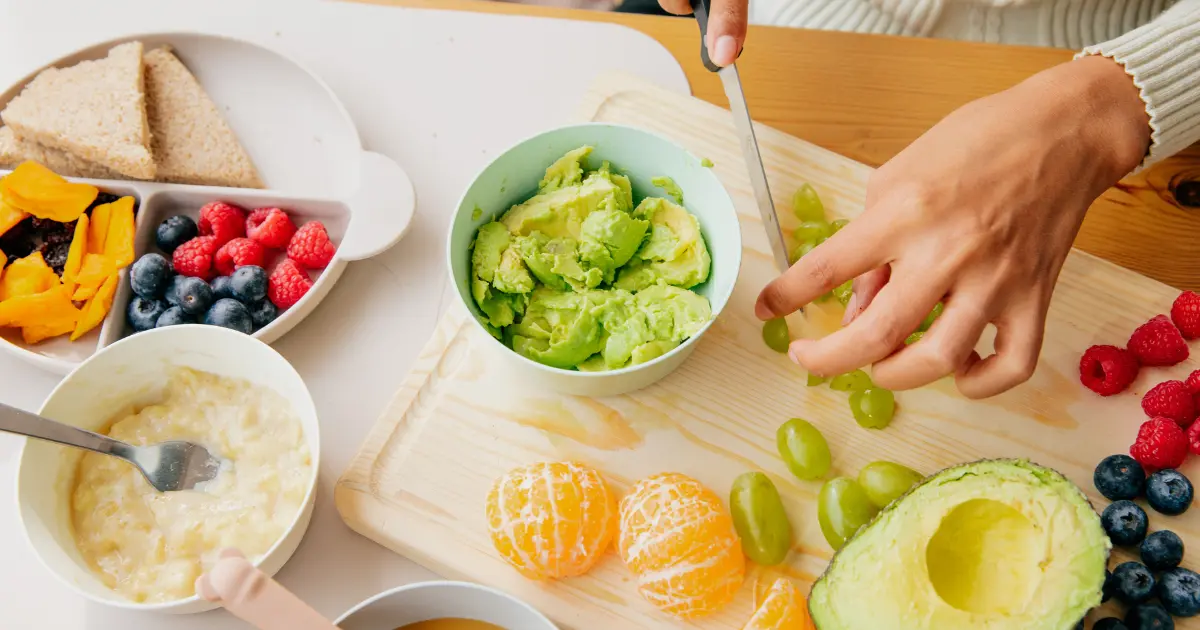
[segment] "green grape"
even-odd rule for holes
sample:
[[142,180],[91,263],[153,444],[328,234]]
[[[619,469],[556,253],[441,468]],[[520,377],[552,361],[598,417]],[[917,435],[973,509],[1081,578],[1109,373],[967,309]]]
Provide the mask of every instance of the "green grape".
[[771,349],[780,353],[787,353],[790,342],[790,335],[786,320],[782,318],[775,318],[767,321],[763,324],[762,333],[762,337],[765,344]]
[[828,380],[827,378],[818,376],[811,373],[808,373],[806,384],[808,387],[812,387],[820,385],[824,383]]
[[836,234],[851,221],[848,219],[838,219],[831,222],[832,234]]
[[790,262],[794,263],[813,250],[816,246],[815,244],[807,242],[800,243],[793,251]]
[[918,331],[923,332],[928,330],[942,313],[944,309],[944,305],[942,302],[938,302],[920,324]]
[[844,283],[835,287],[832,291],[833,296],[845,307],[848,303],[852,294],[852,280],[849,280]]
[[911,345],[918,342],[923,338],[924,332],[920,331],[916,331],[908,336],[905,340],[905,345]]
[[826,482],[821,488],[818,499],[818,522],[823,535],[833,549],[837,550],[861,528],[870,522],[878,512],[878,508],[872,503],[864,489],[853,479],[839,477]]
[[895,401],[893,391],[881,388],[873,387],[859,391],[855,391],[850,395],[849,402],[853,416],[860,426],[871,429],[883,429],[889,425],[895,413]]
[[921,474],[904,466],[889,461],[876,461],[867,465],[860,470],[857,480],[859,484],[864,490],[872,503],[879,508],[885,507],[897,498],[904,494],[924,478]]
[[830,388],[836,391],[861,391],[873,387],[873,383],[868,375],[860,369],[833,377],[830,383]]
[[798,243],[806,243],[810,242],[817,246],[833,234],[831,225],[824,221],[805,221],[793,231],[793,236]]
[[774,566],[782,563],[790,551],[792,544],[792,529],[777,489],[768,477],[760,472],[747,472],[735,478],[730,495],[730,508],[736,531],[740,537],[743,551],[752,561],[761,566]]
[[781,457],[792,473],[801,480],[816,480],[827,474],[831,465],[831,453],[827,442],[818,429],[811,424],[799,418],[793,418],[779,427],[776,437],[777,447]]
[[823,204],[815,190],[810,184],[804,183],[796,192],[793,196],[792,201],[793,210],[797,218],[803,221],[825,221],[825,213]]

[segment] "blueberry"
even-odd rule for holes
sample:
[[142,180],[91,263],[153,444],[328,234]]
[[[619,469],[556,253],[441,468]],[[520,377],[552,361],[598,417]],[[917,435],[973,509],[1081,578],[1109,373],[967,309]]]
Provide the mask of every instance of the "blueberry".
[[162,301],[153,299],[147,299],[136,295],[129,303],[127,309],[127,319],[131,327],[137,332],[141,332],[154,328],[159,317],[167,309],[167,305]]
[[1172,615],[1179,617],[1191,617],[1200,613],[1200,575],[1190,570],[1182,568],[1174,568],[1167,571],[1160,576],[1157,593],[1160,601],[1165,609]]
[[213,304],[204,317],[204,324],[220,326],[240,331],[246,334],[251,334],[254,326],[249,312],[245,306],[236,299],[224,298]]
[[1102,525],[1114,545],[1123,546],[1131,546],[1139,544],[1145,538],[1148,527],[1148,518],[1145,512],[1141,507],[1129,500],[1120,500],[1112,503],[1104,510],[1101,516]]
[[179,306],[186,315],[199,316],[208,310],[213,301],[212,291],[209,285],[203,279],[192,277],[184,277],[181,281],[172,284],[170,288],[174,290],[176,302],[173,303]]
[[1115,590],[1115,581],[1110,570],[1106,569],[1106,575],[1102,590],[1102,603],[1106,602],[1112,597]]
[[1184,513],[1190,507],[1194,493],[1192,484],[1185,476],[1173,469],[1163,469],[1149,476],[1146,486],[1146,493],[1147,501],[1154,510],[1166,515],[1178,515]]
[[1110,500],[1133,499],[1141,495],[1145,487],[1146,475],[1141,465],[1130,456],[1122,454],[1108,456],[1095,467],[1093,481],[1097,491]]
[[1108,617],[1096,621],[1092,628],[1095,630],[1128,630],[1128,627],[1119,618]]
[[1136,604],[1146,601],[1153,595],[1156,582],[1150,571],[1140,563],[1131,561],[1120,564],[1113,570],[1114,596],[1119,600],[1127,604]]
[[1142,561],[1149,568],[1156,571],[1162,571],[1176,567],[1182,560],[1184,553],[1184,544],[1178,535],[1168,530],[1162,530],[1150,534],[1141,544],[1140,553]]
[[1125,623],[1129,630],[1174,630],[1175,626],[1172,618],[1163,607],[1157,604],[1141,604],[1130,609],[1126,614]]
[[276,306],[268,300],[264,299],[259,302],[248,307],[255,330],[260,329],[275,320],[279,312]]
[[156,327],[163,327],[184,324],[195,323],[195,319],[184,313],[182,309],[178,306],[170,306],[157,318]]
[[191,218],[181,215],[170,217],[163,221],[156,230],[156,243],[159,249],[169,254],[173,252],[178,246],[198,235],[198,229],[196,224]]
[[231,285],[234,297],[248,305],[254,304],[266,299],[268,277],[265,270],[260,266],[248,265],[237,268],[231,276]]
[[173,273],[171,265],[162,255],[155,253],[148,253],[139,258],[133,265],[130,272],[131,287],[135,294],[146,299],[158,299],[162,296]]
[[224,298],[234,298],[231,285],[231,278],[228,276],[218,276],[212,281],[211,285],[214,301]]

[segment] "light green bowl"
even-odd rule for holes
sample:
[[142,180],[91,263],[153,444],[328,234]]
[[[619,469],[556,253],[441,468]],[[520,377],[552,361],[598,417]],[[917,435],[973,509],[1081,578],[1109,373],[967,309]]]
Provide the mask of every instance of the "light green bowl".
[[512,206],[533,196],[548,166],[569,151],[585,145],[595,147],[586,164],[593,169],[608,160],[616,171],[631,179],[635,204],[647,196],[665,196],[665,192],[651,184],[651,178],[664,175],[673,179],[683,192],[686,209],[697,217],[712,257],[712,270],[708,281],[692,289],[708,298],[715,320],[729,300],[739,273],[742,249],[740,227],[733,202],[711,168],[702,167],[700,158],[667,139],[639,129],[618,125],[591,123],[554,129],[527,139],[504,152],[480,172],[460,200],[450,229],[448,246],[449,266],[458,296],[492,344],[510,359],[514,370],[535,384],[562,393],[590,396],[611,396],[646,387],[670,373],[689,355],[711,324],[670,352],[649,362],[609,372],[582,372],[546,366],[521,356],[487,334],[480,320],[481,314],[470,293],[470,250],[479,227],[493,220]]

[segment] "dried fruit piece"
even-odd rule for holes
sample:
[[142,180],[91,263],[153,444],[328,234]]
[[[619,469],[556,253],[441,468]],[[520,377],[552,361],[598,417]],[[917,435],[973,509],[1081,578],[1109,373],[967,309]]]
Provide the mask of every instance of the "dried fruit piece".
[[58,284],[58,276],[46,263],[40,252],[35,252],[12,263],[0,278],[0,302],[13,298],[38,294],[43,292]]
[[90,226],[87,246],[86,250],[93,253],[103,253],[111,216],[112,206],[111,202],[95,206],[90,215]]
[[117,268],[112,258],[106,254],[86,253],[76,280],[80,286],[89,285],[99,286],[109,276],[116,272]]
[[134,259],[134,234],[135,230],[134,213],[134,197],[127,196],[119,199],[111,204],[109,223],[105,236],[103,253],[112,260],[117,269],[121,269],[131,264]]
[[88,207],[99,193],[98,188],[89,184],[69,182],[37,162],[28,161],[21,164],[0,181],[0,197],[5,203],[39,218],[63,222],[75,221]]
[[101,323],[111,308],[119,279],[118,275],[114,273],[104,280],[93,297],[87,301],[70,337],[70,341],[75,341]]
[[75,280],[82,266],[83,258],[87,251],[87,245],[89,230],[89,218],[86,214],[81,216],[77,222],[61,278],[63,284],[67,289],[68,293],[73,293],[75,288]]
[[22,333],[22,339],[26,345],[34,345],[46,339],[60,336],[71,332],[74,327],[74,323],[68,320],[60,320],[53,322],[24,327],[21,329]]
[[35,294],[19,296],[0,301],[0,326],[28,328],[33,329],[40,335],[43,331],[37,331],[38,328],[54,329],[60,327],[66,322],[70,322],[72,330],[81,313],[72,302],[64,287],[57,285],[45,291]]
[[29,216],[28,213],[7,204],[0,200],[0,235],[2,235]]

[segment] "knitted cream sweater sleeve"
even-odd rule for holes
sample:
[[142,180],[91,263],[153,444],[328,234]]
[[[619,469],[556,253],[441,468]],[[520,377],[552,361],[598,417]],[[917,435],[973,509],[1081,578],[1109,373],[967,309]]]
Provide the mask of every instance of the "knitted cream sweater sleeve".
[[1149,115],[1152,132],[1150,150],[1142,166],[1147,166],[1172,155],[1200,140],[1200,0],[1183,0],[1148,24],[1110,41],[1086,48],[1080,55],[1102,55],[1122,64],[1139,89]]

